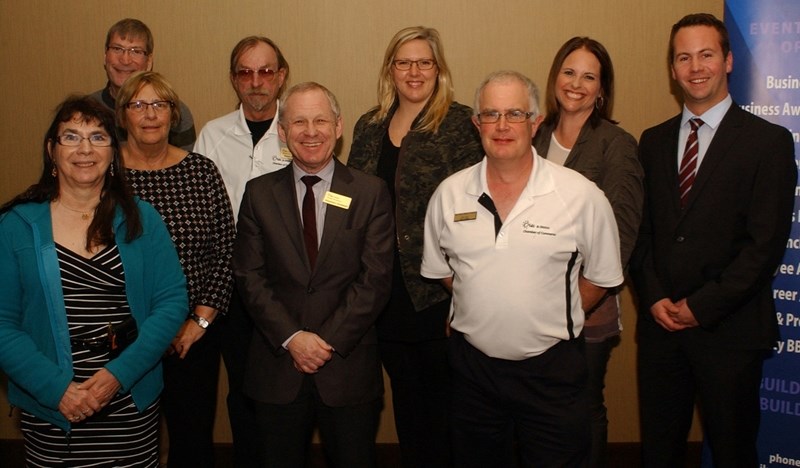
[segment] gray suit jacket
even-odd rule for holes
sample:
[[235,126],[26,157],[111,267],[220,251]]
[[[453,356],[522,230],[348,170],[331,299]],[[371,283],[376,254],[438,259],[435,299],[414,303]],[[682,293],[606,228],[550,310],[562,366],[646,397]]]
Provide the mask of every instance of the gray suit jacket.
[[291,165],[281,170],[258,177],[248,182],[240,209],[233,260],[233,269],[240,295],[255,325],[255,334],[250,346],[244,385],[246,394],[257,401],[274,404],[285,404],[294,400],[305,376],[294,368],[291,356],[282,346],[283,342],[299,329],[316,333],[335,349],[334,357],[313,378],[323,402],[330,406],[346,406],[372,401],[382,394],[383,387],[374,323],[389,297],[392,270],[394,229],[390,198],[384,181],[344,166],[334,159],[335,168],[330,191],[351,198],[349,209],[328,205],[315,269],[311,270],[303,242],[302,225],[296,198]]
[[[627,267],[630,256],[634,248],[641,221],[643,198],[643,171],[637,157],[637,145],[635,139],[623,129],[602,118],[595,128],[589,121],[585,123],[574,146],[571,150],[564,166],[577,171],[596,184],[604,193],[612,206],[620,235],[621,260],[623,267]],[[554,127],[543,124],[538,130],[534,138],[534,145],[538,154],[546,159]]]

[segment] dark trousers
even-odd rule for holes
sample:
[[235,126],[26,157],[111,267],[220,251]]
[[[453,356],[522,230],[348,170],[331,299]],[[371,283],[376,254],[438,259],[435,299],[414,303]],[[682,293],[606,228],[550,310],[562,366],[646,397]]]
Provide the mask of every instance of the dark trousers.
[[233,440],[234,458],[234,466],[238,468],[252,468],[260,466],[259,459],[260,446],[257,435],[257,425],[252,401],[243,393],[243,386],[247,354],[253,330],[253,324],[242,303],[238,294],[235,289],[232,295],[228,313],[222,320],[220,324],[222,331],[222,355],[227,374],[229,391],[226,399]]
[[477,467],[513,467],[517,461],[513,450],[515,434],[520,450],[521,467],[584,467],[587,461],[590,440],[588,405],[586,399],[586,362],[583,338],[560,342],[541,355],[521,361],[511,361],[489,357],[469,344],[460,333],[454,332],[450,339],[449,353],[453,376],[452,417],[453,451],[454,465],[460,468]]
[[607,438],[608,428],[607,409],[605,405],[604,394],[606,372],[612,349],[621,341],[618,335],[599,342],[586,342],[585,347],[588,375],[587,396],[591,414],[591,446],[588,466],[592,468],[608,468]]
[[450,447],[448,430],[450,395],[450,372],[447,357],[447,339],[436,339],[427,341],[409,343],[383,341],[379,342],[381,359],[390,378],[395,424],[400,446],[402,466],[406,468],[446,467],[450,466]]
[[297,398],[289,404],[269,404],[258,402],[254,404],[264,468],[301,468],[306,466],[306,459],[314,426],[318,425],[324,451],[330,467],[337,468],[372,468],[377,466],[375,447],[375,442],[381,406],[380,400],[357,405],[340,407],[331,407],[324,404],[321,399],[311,376],[306,376]]
[[699,330],[668,332],[650,320],[639,318],[638,364],[643,458],[644,467],[675,467],[684,465],[688,432],[690,428],[695,400],[699,403],[706,438],[711,449],[714,468],[758,467],[756,445],[760,418],[759,389],[765,352],[761,350],[722,349],[705,345],[699,336]]
[[211,325],[200,340],[194,343],[184,359],[180,359],[176,353],[163,359],[164,387],[161,399],[163,413],[165,417],[169,439],[168,461],[170,468],[198,468],[214,466],[213,428],[215,419],[220,358],[220,330],[215,325]]

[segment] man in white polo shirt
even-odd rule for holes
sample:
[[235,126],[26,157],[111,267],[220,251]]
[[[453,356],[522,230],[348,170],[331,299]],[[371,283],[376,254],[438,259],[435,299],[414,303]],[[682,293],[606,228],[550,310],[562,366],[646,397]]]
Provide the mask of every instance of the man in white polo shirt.
[[288,84],[289,66],[277,44],[267,37],[259,36],[248,36],[239,41],[231,52],[229,78],[239,100],[237,109],[206,124],[201,131],[194,150],[214,161],[221,173],[230,197],[235,219],[238,219],[238,213],[246,183],[255,177],[281,169],[289,165],[292,159],[290,151],[278,138],[279,99]]
[[486,156],[482,162],[446,178],[430,200],[425,223],[425,245],[421,274],[428,278],[441,280],[453,293],[450,347],[449,351],[453,372],[453,438],[454,464],[459,467],[514,466],[513,442],[516,433],[522,466],[583,466],[589,448],[589,410],[584,394],[587,374],[581,334],[585,312],[611,289],[623,283],[617,229],[611,208],[602,191],[578,173],[549,162],[537,155],[530,143],[540,122],[537,87],[526,77],[516,72],[496,72],[487,77],[476,92],[474,125],[478,126]]
[[[231,51],[229,78],[239,100],[237,109],[206,124],[201,131],[193,150],[212,160],[217,165],[225,184],[236,219],[248,180],[281,169],[291,164],[292,156],[285,144],[280,142],[278,132],[280,108],[279,98],[285,89],[290,67],[276,43],[264,36],[249,36],[240,40]],[[256,435],[256,424],[252,404],[243,393],[245,363],[253,328],[252,322],[243,308],[239,294],[234,292],[229,309],[221,324],[223,329],[222,352],[229,381],[228,409],[234,445],[234,467],[245,468],[262,466],[258,459],[261,442]]]

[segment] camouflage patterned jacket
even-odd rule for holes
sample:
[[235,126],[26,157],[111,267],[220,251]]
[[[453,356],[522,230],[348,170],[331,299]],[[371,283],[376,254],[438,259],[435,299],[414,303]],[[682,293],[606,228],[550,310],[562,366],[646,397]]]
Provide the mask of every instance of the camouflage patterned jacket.
[[[424,220],[428,202],[440,182],[453,173],[479,162],[484,154],[478,133],[471,121],[472,109],[455,102],[450,105],[448,112],[437,133],[413,131],[417,124],[412,125],[412,129],[402,141],[395,182],[397,205],[395,213],[398,246],[404,280],[416,310],[420,311],[447,298],[447,294],[440,284],[424,280],[419,273],[422,257]],[[393,110],[381,124],[369,123],[377,109],[372,109],[361,117],[355,125],[353,140],[347,164],[372,175],[376,174],[383,140],[394,112]]]

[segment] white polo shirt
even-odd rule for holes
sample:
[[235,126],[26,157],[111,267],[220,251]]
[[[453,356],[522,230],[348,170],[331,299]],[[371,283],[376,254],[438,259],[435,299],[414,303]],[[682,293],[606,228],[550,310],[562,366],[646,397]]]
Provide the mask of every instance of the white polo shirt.
[[251,133],[240,105],[238,109],[226,115],[208,122],[201,131],[194,146],[194,151],[207,157],[215,163],[221,174],[231,202],[234,218],[238,222],[238,214],[246,183],[250,180],[261,175],[281,169],[291,163],[292,155],[284,143],[280,142],[278,134],[278,120],[280,109],[280,102],[278,102],[278,109],[270,127],[257,144],[253,146]]
[[583,329],[584,318],[578,286],[579,271],[592,283],[601,287],[615,287],[623,282],[618,232],[611,207],[602,191],[579,173],[552,163],[538,156],[533,149],[533,169],[527,185],[495,238],[494,216],[477,201],[483,193],[490,195],[486,181],[486,160],[452,175],[440,184],[430,201],[426,215],[424,253],[421,272],[424,277],[435,279],[453,277],[452,328],[462,333],[471,344],[488,356],[510,360],[520,360],[539,355],[560,341],[577,337]]

